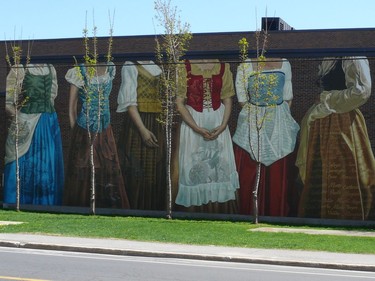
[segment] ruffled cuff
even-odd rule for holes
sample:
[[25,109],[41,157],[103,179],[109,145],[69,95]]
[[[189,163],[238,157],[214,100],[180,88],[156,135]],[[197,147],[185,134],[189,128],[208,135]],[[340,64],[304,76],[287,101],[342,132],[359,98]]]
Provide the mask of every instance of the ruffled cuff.
[[321,103],[317,104],[312,110],[308,118],[308,124],[309,124],[315,120],[318,119],[324,118],[329,115],[336,112],[335,111],[335,110],[329,108],[328,104],[327,104],[326,100],[321,98]]

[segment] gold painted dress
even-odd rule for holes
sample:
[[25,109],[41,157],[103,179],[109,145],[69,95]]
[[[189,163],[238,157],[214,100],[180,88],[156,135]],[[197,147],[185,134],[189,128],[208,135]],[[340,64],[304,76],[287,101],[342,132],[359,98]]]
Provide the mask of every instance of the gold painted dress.
[[301,196],[299,211],[299,216],[314,218],[345,219],[353,219],[360,220],[371,219],[374,215],[375,169],[375,159],[371,147],[364,118],[362,114],[358,108],[367,101],[371,93],[371,81],[369,64],[366,58],[352,57],[325,59],[321,64],[319,74],[323,90],[320,96],[320,102],[312,106],[308,111],[302,121],[301,140],[296,162],[304,186]]

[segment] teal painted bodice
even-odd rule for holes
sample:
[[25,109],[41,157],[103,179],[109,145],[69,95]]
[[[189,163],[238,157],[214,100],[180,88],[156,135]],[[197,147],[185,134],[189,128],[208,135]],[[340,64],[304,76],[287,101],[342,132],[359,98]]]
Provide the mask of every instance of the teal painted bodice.
[[251,75],[248,80],[249,102],[255,105],[262,106],[269,106],[278,105],[283,102],[283,90],[285,82],[285,73],[278,71],[271,71],[269,72],[264,72],[258,75]]
[[25,102],[21,108],[21,112],[28,114],[37,113],[51,113],[55,112],[55,110],[51,100],[52,76],[51,68],[49,66],[49,74],[45,75],[34,75],[27,71],[24,78],[23,82],[23,86]]
[[[81,112],[79,114],[77,120],[77,124],[81,127],[85,129],[87,128],[87,121],[86,114],[87,108],[89,111],[88,117],[89,127],[90,131],[95,132],[100,132],[108,127],[110,123],[110,119],[109,96],[112,89],[112,78],[105,81],[98,77],[98,81],[95,81],[95,77],[90,84],[85,78],[85,86],[79,90],[79,98],[82,104]],[[84,66],[80,66],[80,70],[83,77],[86,77],[86,69]],[[109,76],[112,77],[112,73],[113,69],[110,65],[108,67]],[[98,113],[100,112],[100,118]]]

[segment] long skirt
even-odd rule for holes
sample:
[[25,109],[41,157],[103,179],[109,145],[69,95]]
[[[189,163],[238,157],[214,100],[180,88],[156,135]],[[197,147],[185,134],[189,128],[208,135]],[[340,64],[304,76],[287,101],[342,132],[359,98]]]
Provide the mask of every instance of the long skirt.
[[[125,188],[124,182],[119,163],[116,146],[111,126],[109,126],[98,134],[92,134],[95,139],[93,146],[95,173],[95,197],[96,207],[103,208],[129,208],[129,204]],[[72,206],[90,206],[90,199],[92,182],[90,160],[90,148],[88,135],[86,130],[76,125],[73,129],[67,165],[66,182],[64,192],[64,204]]]
[[[292,159],[293,155],[290,154],[268,166],[260,164],[260,180],[258,190],[258,215],[267,216],[288,216],[290,209],[289,203],[290,199],[290,192],[294,182],[293,171],[295,175],[295,169],[292,168],[293,163]],[[240,147],[236,145],[234,147],[237,170],[239,175],[240,187],[239,193],[240,205],[240,214],[253,215],[253,192],[255,184],[257,171],[257,162],[252,159],[249,153]]]
[[[364,220],[374,216],[375,176],[375,159],[371,147],[364,118],[361,112],[357,109],[347,113],[332,114],[322,119],[315,120],[311,125],[307,143],[306,176],[300,202],[299,215],[304,217],[317,218]],[[301,139],[308,136],[303,135]]]
[[159,147],[155,148],[148,147],[144,144],[136,126],[127,113],[126,113],[118,144],[118,149],[120,162],[126,185],[130,206],[132,209],[151,210],[164,210],[166,206],[166,153],[164,133],[162,126],[157,120],[157,113],[139,113],[144,124],[157,138]]
[[[36,126],[29,149],[24,155],[19,158],[20,192],[20,204],[47,205],[61,205],[62,201],[63,188],[64,184],[64,169],[61,134],[56,113],[42,113]],[[16,203],[16,160],[5,165],[5,171],[4,202],[12,204]]]

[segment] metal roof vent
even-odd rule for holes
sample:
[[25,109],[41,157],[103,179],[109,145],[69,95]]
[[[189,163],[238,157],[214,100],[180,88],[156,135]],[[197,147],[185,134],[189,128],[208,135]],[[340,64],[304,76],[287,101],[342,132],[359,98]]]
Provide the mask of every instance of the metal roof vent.
[[294,30],[294,28],[292,27],[280,18],[278,17],[270,17],[272,18],[267,17],[263,17],[262,20],[262,30],[275,31],[281,31],[290,30]]

